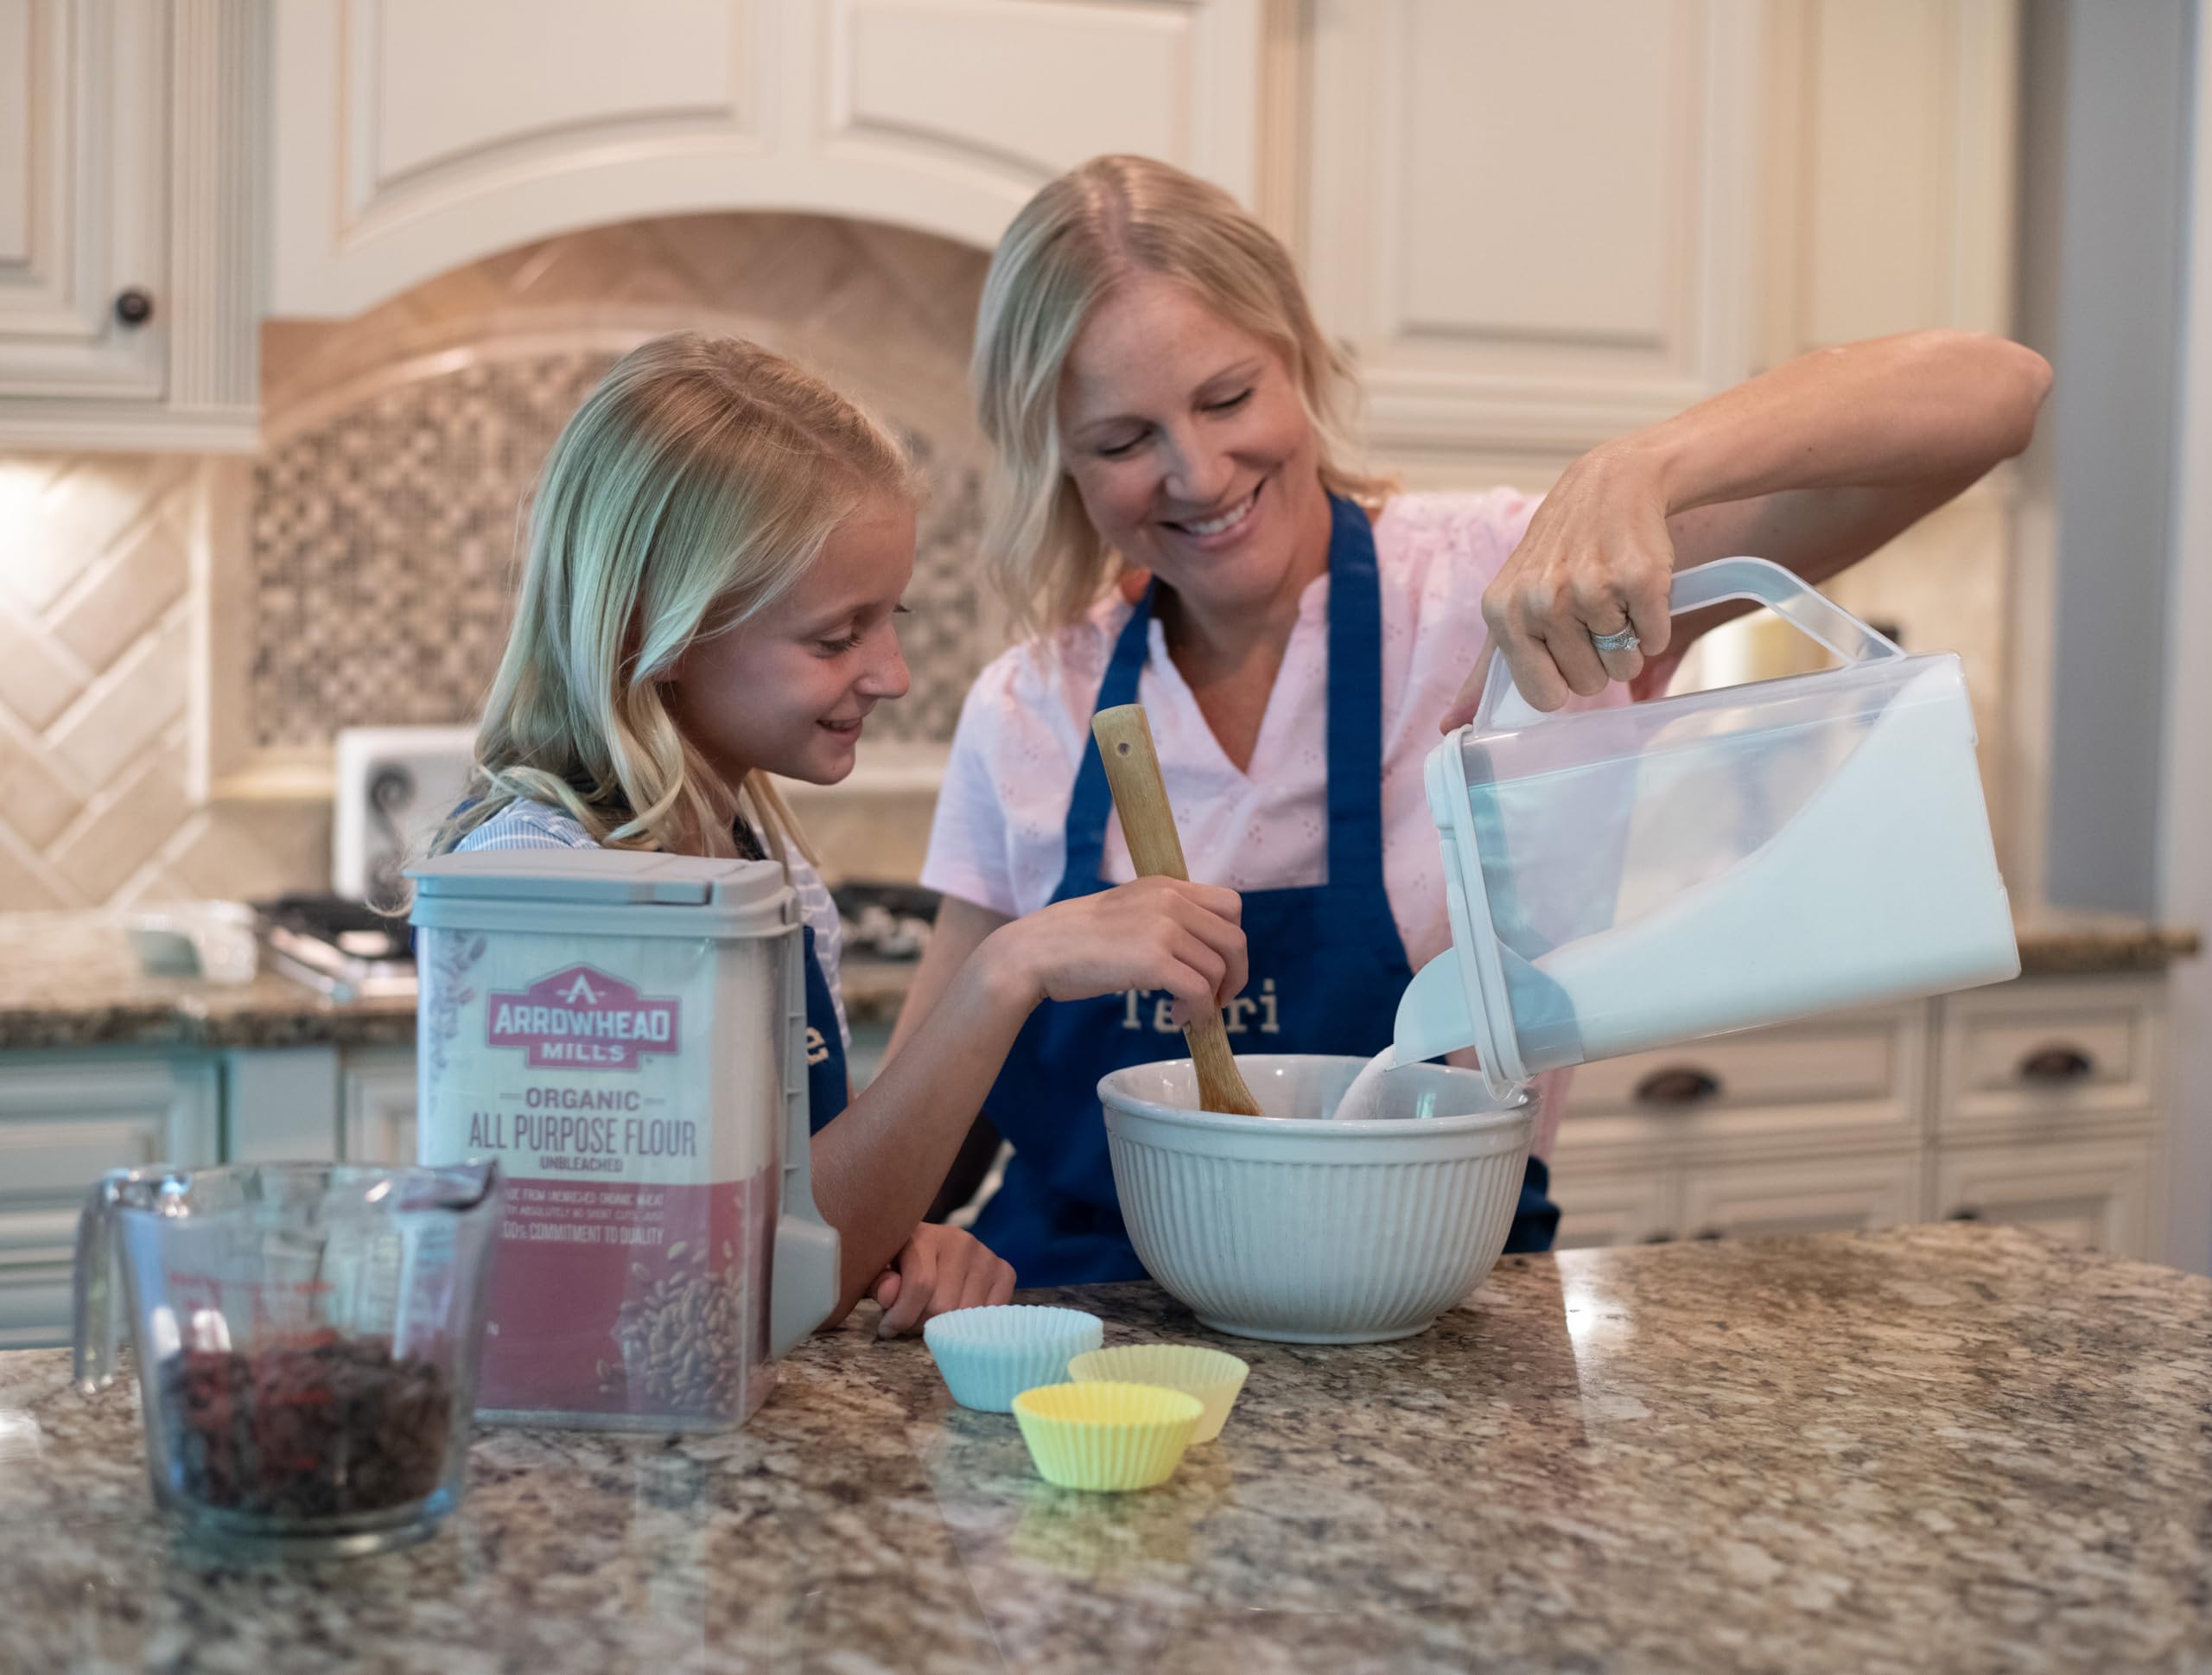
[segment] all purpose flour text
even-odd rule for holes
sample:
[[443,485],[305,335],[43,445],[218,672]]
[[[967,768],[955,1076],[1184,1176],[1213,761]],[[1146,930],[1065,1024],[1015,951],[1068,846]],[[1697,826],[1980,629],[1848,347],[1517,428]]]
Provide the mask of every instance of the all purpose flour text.
[[468,1145],[471,1152],[517,1150],[537,1153],[625,1155],[639,1157],[698,1156],[698,1125],[692,1121],[671,1118],[589,1117],[559,1111],[508,1111],[478,1110],[471,1112]]

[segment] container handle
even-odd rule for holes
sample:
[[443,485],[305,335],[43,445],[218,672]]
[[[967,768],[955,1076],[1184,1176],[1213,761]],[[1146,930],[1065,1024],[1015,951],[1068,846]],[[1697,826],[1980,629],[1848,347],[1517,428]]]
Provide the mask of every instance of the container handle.
[[91,1395],[113,1383],[119,1353],[123,1308],[115,1290],[117,1264],[115,1258],[116,1212],[133,1170],[112,1169],[94,1184],[79,1217],[73,1280],[73,1352],[72,1377],[82,1394]]
[[769,1315],[770,1357],[779,1360],[823,1323],[835,1309],[840,1289],[840,1242],[838,1231],[823,1220],[811,1189],[810,1153],[811,1127],[807,1070],[805,993],[800,927],[792,924],[785,966],[783,1086],[785,1125],[779,1215],[771,1263]]
[[[1676,573],[1669,589],[1669,615],[1677,616],[1723,602],[1745,600],[1761,604],[1846,663],[1866,663],[1904,657],[1903,649],[1825,596],[1788,569],[1769,560],[1746,556],[1716,560]],[[1471,725],[1477,734],[1492,731],[1510,693],[1509,725],[1527,726],[1546,718],[1516,693],[1502,651],[1493,651],[1483,696]]]

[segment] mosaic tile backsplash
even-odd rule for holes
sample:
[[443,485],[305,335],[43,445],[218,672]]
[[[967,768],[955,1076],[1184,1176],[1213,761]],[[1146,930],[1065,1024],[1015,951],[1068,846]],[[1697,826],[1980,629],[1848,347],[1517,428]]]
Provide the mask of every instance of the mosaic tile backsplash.
[[[487,360],[378,392],[278,442],[257,464],[251,538],[256,613],[250,707],[260,747],[315,746],[349,724],[442,724],[474,719],[505,645],[517,574],[519,503],[560,428],[616,357],[608,352],[558,352]],[[941,459],[928,437],[908,429],[905,436],[931,481],[901,637],[915,682],[908,699],[884,708],[872,737],[949,740],[967,686],[992,650],[979,635],[976,543],[982,515],[979,472]]]

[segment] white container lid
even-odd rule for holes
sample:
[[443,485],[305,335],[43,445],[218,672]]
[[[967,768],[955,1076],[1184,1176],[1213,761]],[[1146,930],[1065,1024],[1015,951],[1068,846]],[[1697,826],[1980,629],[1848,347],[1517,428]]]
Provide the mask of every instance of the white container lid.
[[467,851],[426,860],[406,869],[416,892],[410,922],[423,928],[532,929],[568,933],[734,937],[772,935],[798,921],[797,898],[777,862],[681,856],[645,851],[594,849]]

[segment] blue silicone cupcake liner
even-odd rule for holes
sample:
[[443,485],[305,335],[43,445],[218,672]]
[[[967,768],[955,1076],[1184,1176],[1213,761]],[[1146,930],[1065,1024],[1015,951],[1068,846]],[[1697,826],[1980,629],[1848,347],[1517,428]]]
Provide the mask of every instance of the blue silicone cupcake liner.
[[1014,1397],[1028,1389],[1065,1382],[1071,1358],[1102,1346],[1103,1325],[1096,1315],[1073,1309],[1030,1305],[1000,1305],[956,1310],[931,1318],[925,1325],[925,1341],[955,1401],[969,1409],[1011,1413]]

